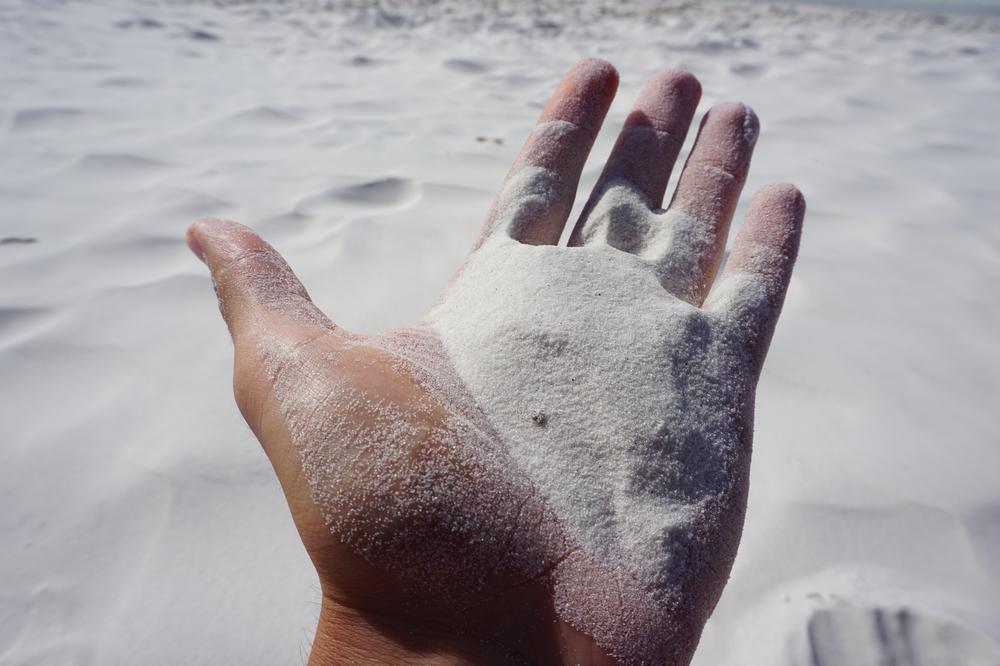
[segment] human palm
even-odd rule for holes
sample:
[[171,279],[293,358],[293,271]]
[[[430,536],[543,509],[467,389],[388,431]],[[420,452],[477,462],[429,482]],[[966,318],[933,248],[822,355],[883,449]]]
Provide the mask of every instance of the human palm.
[[237,402],[278,474],[305,545],[319,573],[325,600],[311,660],[316,663],[687,663],[728,575],[741,532],[746,499],[755,384],[794,262],[804,205],[792,186],[770,186],[756,196],[721,278],[714,280],[756,137],[756,117],[743,105],[721,105],[707,114],[668,211],[658,208],[701,91],[691,75],[664,71],[646,84],[566,248],[557,245],[574,198],[581,169],[614,94],[618,77],[608,64],[594,60],[581,62],[565,76],[505,181],[472,252],[429,315],[413,327],[368,337],[349,334],[322,315],[279,255],[245,227],[216,219],[197,222],[189,231],[189,243],[209,266],[236,349],[235,386]]

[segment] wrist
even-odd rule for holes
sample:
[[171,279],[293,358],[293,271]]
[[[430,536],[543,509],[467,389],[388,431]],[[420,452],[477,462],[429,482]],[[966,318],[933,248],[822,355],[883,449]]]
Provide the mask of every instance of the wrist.
[[[459,637],[453,632],[420,626],[409,618],[356,609],[324,596],[319,620],[309,659],[308,666],[326,666],[356,663],[399,664],[427,666],[503,665],[524,663],[525,657],[500,648],[490,646],[472,636]],[[572,664],[579,666],[607,666],[615,663],[593,645],[592,640],[561,621],[555,621],[550,628],[535,636],[539,642],[561,646],[547,649],[533,644],[538,653],[530,655],[530,663]],[[537,642],[529,639],[527,645]],[[526,645],[523,638],[519,643]]]
[[400,664],[427,666],[455,666],[514,663],[512,659],[505,658],[473,638],[463,638],[428,627],[423,627],[409,619],[355,609],[324,597],[319,620],[309,659],[308,666],[328,666],[355,663]]

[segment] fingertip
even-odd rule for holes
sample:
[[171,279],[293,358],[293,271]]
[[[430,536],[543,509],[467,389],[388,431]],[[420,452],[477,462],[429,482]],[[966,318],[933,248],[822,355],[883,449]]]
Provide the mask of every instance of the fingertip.
[[696,77],[688,72],[676,69],[665,69],[657,72],[646,81],[635,103],[634,109],[625,122],[626,127],[651,125],[658,130],[666,132],[682,143],[690,125],[701,96],[701,86]]
[[804,206],[804,197],[800,189],[790,182],[773,182],[765,185],[756,193],[755,198],[760,197],[773,197],[780,198],[795,203],[796,206]]
[[617,89],[620,77],[616,68],[609,62],[603,59],[595,57],[588,57],[577,62],[572,69],[577,81],[590,85],[596,85],[607,96],[613,97]]
[[755,145],[760,133],[760,121],[755,111],[748,105],[741,102],[723,102],[713,106],[706,114],[702,123],[703,127],[710,122],[729,129],[727,133],[735,138],[741,138],[746,145],[751,147]]
[[674,87],[678,92],[684,102],[696,108],[702,96],[702,85],[695,75],[688,71],[675,69],[669,70],[669,79]]
[[730,257],[730,262],[735,266],[742,266],[754,273],[776,276],[782,282],[787,282],[791,268],[797,257],[805,208],[805,200],[800,190],[790,183],[780,182],[766,185],[755,193],[748,208],[745,224],[741,229]]
[[540,115],[539,123],[554,121],[565,121],[596,135],[616,93],[618,84],[618,72],[609,62],[596,58],[587,58],[576,63],[563,78]]
[[192,251],[206,263],[210,271],[222,314],[235,340],[244,331],[255,330],[248,323],[258,322],[262,313],[271,313],[300,321],[310,321],[325,326],[329,323],[310,301],[308,293],[280,254],[250,228],[231,220],[205,217],[194,222],[187,230],[187,242]]
[[198,220],[187,227],[185,235],[186,242],[189,249],[200,261],[207,264],[203,246],[202,245],[197,232]]
[[784,182],[774,182],[766,185],[757,191],[751,201],[749,214],[763,219],[784,221],[794,227],[801,226],[806,208],[805,198],[801,190],[792,183]]
[[202,261],[211,267],[211,261],[214,255],[218,255],[220,251],[220,242],[226,239],[228,235],[225,231],[244,227],[233,221],[217,218],[200,218],[190,225],[187,231],[186,238],[189,249]]
[[651,96],[660,99],[670,96],[680,102],[696,106],[702,94],[702,87],[699,80],[691,73],[685,70],[674,68],[665,68],[655,73],[647,82],[640,96],[641,101]]
[[189,247],[194,254],[211,267],[213,265],[243,251],[246,247],[261,243],[260,239],[249,227],[231,220],[220,218],[202,218],[195,221],[187,230],[186,239]]
[[189,227],[202,237],[218,237],[235,232],[240,232],[244,231],[253,233],[248,227],[235,221],[223,218],[217,218],[207,217],[198,219]]

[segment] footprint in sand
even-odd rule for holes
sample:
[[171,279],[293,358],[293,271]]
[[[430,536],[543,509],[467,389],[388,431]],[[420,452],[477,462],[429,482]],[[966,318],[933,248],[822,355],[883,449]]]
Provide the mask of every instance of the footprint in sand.
[[843,604],[828,608],[818,609],[813,612],[806,627],[808,646],[812,664],[827,666],[875,666],[890,665],[907,666],[923,664],[961,664],[965,666],[993,666],[1000,662],[1000,650],[988,637],[969,627],[924,615],[907,608],[858,607]]

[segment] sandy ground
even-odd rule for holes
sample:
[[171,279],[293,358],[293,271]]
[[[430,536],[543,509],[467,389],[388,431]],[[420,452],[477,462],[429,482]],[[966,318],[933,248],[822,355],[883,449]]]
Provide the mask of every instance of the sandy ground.
[[866,13],[761,5],[550,7],[532,13],[473,9],[477,3],[435,5],[417,9],[327,9],[321,3],[3,2],[0,11],[0,660],[5,664],[297,664],[307,653],[317,611],[317,586],[273,475],[230,398],[230,348],[205,271],[184,246],[183,229],[196,216],[223,215],[251,224],[287,256],[322,308],[345,327],[365,332],[410,322],[425,311],[464,254],[498,183],[560,74],[577,58],[598,54],[620,67],[622,89],[583,178],[587,192],[643,79],[662,65],[689,68],[705,85],[704,108],[723,99],[741,99],[757,109],[764,127],[747,193],[772,180],[795,180],[810,206],[800,261],[759,392],[750,511],[733,578],[704,636],[696,665],[919,666],[1000,664],[1000,354],[999,345],[1000,211],[1000,23],[997,19]]

